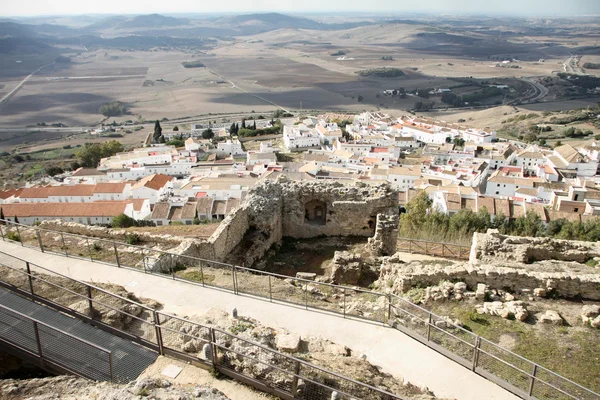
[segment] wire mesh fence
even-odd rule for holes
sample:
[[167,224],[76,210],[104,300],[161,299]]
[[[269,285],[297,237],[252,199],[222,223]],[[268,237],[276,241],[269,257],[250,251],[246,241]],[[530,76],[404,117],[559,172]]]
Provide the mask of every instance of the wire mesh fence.
[[108,350],[87,342],[68,333],[54,328],[35,319],[0,305],[0,319],[2,327],[0,338],[38,358],[41,363],[48,362],[91,379],[101,381],[113,381],[112,353]]
[[[495,382],[518,395],[526,394],[542,399],[581,398],[599,400],[600,395],[474,334],[400,297],[360,289],[329,284],[275,274],[123,243],[31,227],[6,222],[0,228],[2,239],[72,257],[77,257],[136,269],[147,273],[169,275],[174,279],[227,290],[237,294],[247,294],[283,303],[289,303],[308,308],[327,311],[350,317],[387,324],[406,333],[463,365],[486,377],[492,377]],[[412,252],[442,253],[447,256],[461,258],[468,257],[467,247],[442,243],[433,246],[430,242],[404,239],[398,242]],[[53,283],[37,279],[33,274],[31,279],[27,276],[11,276],[11,285],[25,290],[35,282],[33,289],[43,294]],[[150,325],[154,324],[151,312],[144,311],[144,318],[133,319],[149,341],[159,340]],[[194,334],[176,332],[161,323],[158,328],[167,338],[187,343],[191,340],[206,340],[206,333],[199,339],[183,339]],[[12,266],[20,263],[0,253],[0,262]],[[84,288],[75,285],[70,289],[76,296],[85,296]],[[187,349],[197,349],[196,345],[192,343]],[[66,298],[65,303],[77,298]],[[168,320],[168,316],[160,315]]]
[[[336,389],[340,394],[347,393],[348,397],[359,399],[403,399],[398,396],[377,389],[308,363],[260,344],[241,338],[234,334],[197,323],[189,320],[150,309],[140,304],[97,287],[58,274],[39,266],[14,258],[10,264],[5,261],[11,257],[0,252],[0,265],[26,276],[26,282],[35,282],[32,293],[38,298],[45,296],[58,305],[82,315],[105,323],[114,329],[135,335],[137,343],[144,345],[155,344],[160,351],[167,350],[169,354],[185,356],[186,361],[192,358],[199,362],[230,370],[286,394],[299,393],[302,399],[327,400]],[[72,344],[70,338],[63,341],[69,348],[61,351],[59,342],[49,334],[44,348],[52,355],[61,355],[68,360],[61,365],[93,379],[105,380],[106,365],[98,361],[101,353],[82,351],[80,345]],[[31,326],[12,322],[19,329],[15,337],[23,347],[35,350],[36,342],[31,339]],[[31,292],[29,284],[21,284],[20,290]],[[301,363],[307,376],[298,373]],[[6,316],[0,312],[0,322],[5,322]],[[26,272],[35,267],[36,272]],[[29,335],[22,334],[29,331]]]

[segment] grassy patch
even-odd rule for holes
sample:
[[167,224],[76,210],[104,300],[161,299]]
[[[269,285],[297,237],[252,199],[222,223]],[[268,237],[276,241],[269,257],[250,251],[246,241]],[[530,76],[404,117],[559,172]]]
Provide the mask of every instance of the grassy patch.
[[495,343],[499,342],[502,335],[511,334],[517,338],[515,346],[511,351],[580,384],[597,392],[600,391],[600,376],[597,372],[600,361],[600,330],[596,329],[577,327],[557,326],[533,326],[522,322],[506,320],[500,317],[476,314],[471,304],[455,304],[451,305],[447,304],[433,307],[433,312],[458,318],[465,326],[469,330],[478,335]]
[[178,273],[177,272],[177,276],[183,279],[197,282],[212,283],[215,279],[215,275],[204,274],[200,271],[196,270],[186,270]]

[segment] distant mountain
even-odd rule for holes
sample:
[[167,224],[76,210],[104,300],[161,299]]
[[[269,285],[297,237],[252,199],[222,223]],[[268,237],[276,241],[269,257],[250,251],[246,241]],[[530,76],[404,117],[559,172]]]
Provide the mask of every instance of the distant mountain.
[[33,54],[37,54],[37,55],[58,53],[57,49],[53,47],[35,40],[37,39],[22,37],[8,37],[6,38],[0,39],[0,54],[28,55]]
[[308,29],[320,29],[324,24],[318,22],[307,18],[297,17],[290,16],[278,13],[265,13],[261,14],[253,14],[229,16],[220,18],[214,21],[216,25],[229,26],[233,25],[260,26],[268,27],[269,30],[289,28]]
[[0,22],[0,37],[34,37],[38,34],[33,30],[33,26],[30,26],[13,22]]
[[172,27],[178,26],[185,25],[189,24],[189,20],[180,18],[170,17],[165,16],[158,14],[151,14],[149,15],[143,15],[132,18],[122,22],[117,25],[117,28],[121,29],[138,28]]
[[296,17],[278,13],[262,13],[260,14],[250,14],[230,16],[218,18],[212,21],[212,24],[221,28],[231,28],[236,29],[238,35],[249,35],[281,29],[298,29],[321,30],[337,30],[354,28],[360,26],[369,25],[373,23],[367,21],[359,22],[328,24],[322,23],[308,18],[300,17]]
[[77,29],[70,28],[63,25],[49,24],[42,24],[38,25],[27,25],[30,29],[39,34],[57,37],[67,37],[81,35],[81,30]]
[[88,31],[97,31],[106,29],[110,29],[115,27],[122,22],[127,20],[127,17],[119,16],[110,17],[104,18],[96,22],[86,26],[84,29]]

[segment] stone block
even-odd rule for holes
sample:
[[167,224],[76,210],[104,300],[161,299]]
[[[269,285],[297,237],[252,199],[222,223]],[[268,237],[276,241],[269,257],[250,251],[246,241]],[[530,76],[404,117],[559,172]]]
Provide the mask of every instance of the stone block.
[[558,312],[551,310],[547,310],[545,313],[540,316],[539,321],[542,323],[546,324],[550,324],[558,326],[562,326],[564,323],[563,319]]
[[317,275],[316,273],[302,272],[297,272],[296,274],[296,278],[300,279],[311,280],[315,280]]
[[277,336],[276,347],[281,351],[291,353],[297,352],[299,348],[301,339],[299,335],[291,334],[281,334]]

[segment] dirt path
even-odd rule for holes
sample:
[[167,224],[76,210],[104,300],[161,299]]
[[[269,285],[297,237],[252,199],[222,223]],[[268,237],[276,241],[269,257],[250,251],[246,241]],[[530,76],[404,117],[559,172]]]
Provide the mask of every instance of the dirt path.
[[[184,362],[163,356],[159,356],[155,363],[151,365],[142,373],[138,379],[147,378],[155,378],[166,379],[173,383],[180,385],[206,385],[215,388],[223,393],[231,399],[257,400],[272,399],[276,399],[276,397],[255,390],[236,381],[228,379],[216,379],[206,370]],[[180,373],[174,378],[170,378],[162,373],[168,366],[174,366],[182,369]]]

